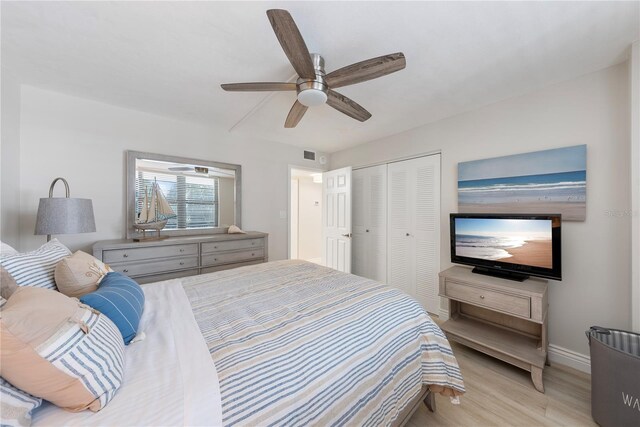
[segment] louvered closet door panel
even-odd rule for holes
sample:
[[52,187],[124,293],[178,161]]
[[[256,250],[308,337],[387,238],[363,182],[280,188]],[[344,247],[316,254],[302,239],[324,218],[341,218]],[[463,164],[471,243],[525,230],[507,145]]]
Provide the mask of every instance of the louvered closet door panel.
[[413,192],[414,206],[415,274],[415,280],[416,298],[430,313],[439,314],[438,280],[440,240],[439,226],[440,216],[440,155],[435,155],[414,160],[414,183],[411,187]]
[[367,270],[369,278],[385,283],[387,282],[387,181],[387,164],[374,167],[368,168],[368,176],[366,181],[367,201],[367,219],[365,232],[368,236],[367,253],[368,266]]
[[352,273],[364,277],[368,277],[367,264],[367,239],[366,228],[367,204],[365,199],[368,194],[365,188],[365,184],[368,174],[368,169],[360,169],[352,172],[352,199],[353,203],[352,218],[352,230],[353,235],[352,242],[353,246],[352,251]]
[[387,265],[387,272],[388,284],[397,287],[410,295],[415,296],[414,290],[413,257],[414,252],[412,240],[410,236],[412,218],[410,198],[413,194],[409,187],[412,182],[411,171],[408,167],[406,161],[388,164],[387,175],[387,183],[388,196],[387,210],[388,214],[387,223],[388,242]]

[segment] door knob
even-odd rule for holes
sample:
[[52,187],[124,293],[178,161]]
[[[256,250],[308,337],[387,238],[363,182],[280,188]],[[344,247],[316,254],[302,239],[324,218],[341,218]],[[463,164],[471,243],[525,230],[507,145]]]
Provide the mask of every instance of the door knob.
[[342,234],[343,237],[351,238],[352,237],[352,233],[348,233],[346,234]]

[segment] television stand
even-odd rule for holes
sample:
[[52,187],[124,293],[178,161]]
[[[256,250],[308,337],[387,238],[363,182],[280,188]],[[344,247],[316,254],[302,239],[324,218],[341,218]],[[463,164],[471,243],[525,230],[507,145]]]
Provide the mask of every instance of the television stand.
[[502,271],[494,269],[475,266],[472,270],[473,273],[502,278],[515,281],[522,282],[530,278],[530,276],[525,274],[519,273]]
[[540,279],[527,279],[520,283],[507,279],[474,274],[470,268],[455,266],[440,273],[439,295],[450,300],[450,319],[440,326],[450,340],[455,341],[530,372],[533,384],[538,391],[545,392],[542,377],[548,354],[547,315],[548,306],[547,281]]

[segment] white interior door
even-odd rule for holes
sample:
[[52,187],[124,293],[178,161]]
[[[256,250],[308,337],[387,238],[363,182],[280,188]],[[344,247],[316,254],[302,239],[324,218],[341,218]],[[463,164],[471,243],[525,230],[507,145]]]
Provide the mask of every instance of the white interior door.
[[341,271],[351,273],[351,238],[352,234],[351,215],[351,203],[352,171],[351,166],[323,173],[323,210],[322,221],[323,225],[322,242],[322,263],[326,266]]
[[292,179],[290,189],[291,193],[290,198],[291,202],[290,209],[290,254],[289,259],[298,259],[299,225],[299,181],[296,179]]

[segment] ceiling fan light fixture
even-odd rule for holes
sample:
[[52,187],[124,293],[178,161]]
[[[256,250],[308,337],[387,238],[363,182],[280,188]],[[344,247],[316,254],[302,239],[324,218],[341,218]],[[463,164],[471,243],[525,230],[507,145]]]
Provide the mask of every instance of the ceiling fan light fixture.
[[312,107],[324,104],[327,100],[327,94],[323,90],[317,89],[307,89],[299,92],[297,96],[298,101],[305,106]]

